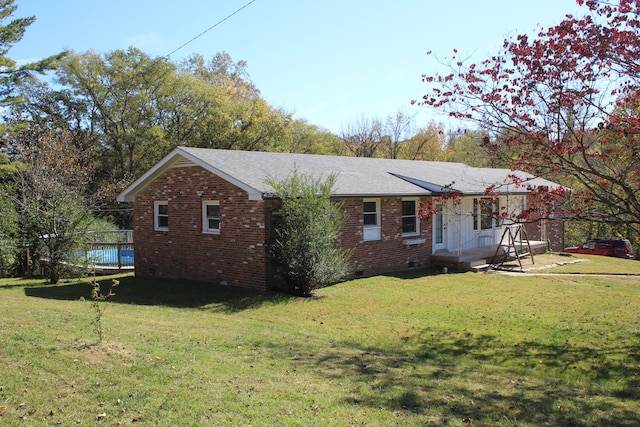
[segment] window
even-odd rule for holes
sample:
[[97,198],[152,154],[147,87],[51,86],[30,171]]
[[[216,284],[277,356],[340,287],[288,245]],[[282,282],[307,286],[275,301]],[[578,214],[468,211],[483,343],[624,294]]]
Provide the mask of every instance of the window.
[[[473,230],[484,230],[493,228],[494,222],[494,212],[499,212],[499,203],[494,204],[491,198],[486,197],[481,199],[475,198],[473,200]],[[497,219],[496,221],[495,226],[500,225]]]
[[220,207],[218,201],[204,201],[203,204],[202,216],[203,220],[203,233],[216,233],[216,234],[220,232]]
[[165,231],[168,230],[168,218],[169,220],[168,211],[168,201],[155,201],[154,204],[154,226],[155,230]]
[[417,200],[402,200],[402,231],[403,235],[414,235],[419,234],[419,229],[417,211]]
[[381,239],[380,216],[380,203],[379,199],[364,199],[363,204],[363,240],[368,241]]
[[443,204],[436,204],[436,211],[434,215],[434,242],[437,244],[442,244],[444,241],[444,233],[443,210]]

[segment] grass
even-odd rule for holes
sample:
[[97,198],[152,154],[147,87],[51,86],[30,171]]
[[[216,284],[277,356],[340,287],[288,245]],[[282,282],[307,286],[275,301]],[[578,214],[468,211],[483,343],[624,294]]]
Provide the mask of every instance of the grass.
[[[532,261],[530,257],[521,258],[522,268],[526,271],[532,273],[565,273],[617,275],[640,275],[640,261],[623,259],[611,257],[598,256],[578,254],[556,253],[548,253],[546,254],[536,255]],[[504,268],[520,271],[520,266],[517,260],[508,262],[503,265]]]
[[[345,282],[319,291],[314,298],[297,298],[279,294],[260,294],[191,282],[141,280],[128,275],[116,276],[121,281],[104,314],[105,340],[99,345],[92,329],[90,305],[79,298],[91,295],[90,281],[72,281],[52,286],[33,280],[0,279],[0,425],[113,425],[344,426],[432,425],[519,426],[631,426],[640,424],[640,284],[637,277],[495,275],[470,273],[439,275],[420,272],[413,275],[382,276]],[[635,261],[620,265],[633,270]],[[112,278],[103,278],[104,289]]]

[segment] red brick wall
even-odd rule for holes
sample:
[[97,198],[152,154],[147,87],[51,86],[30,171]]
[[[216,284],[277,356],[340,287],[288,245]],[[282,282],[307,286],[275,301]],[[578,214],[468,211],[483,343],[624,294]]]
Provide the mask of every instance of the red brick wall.
[[421,221],[420,228],[420,237],[425,239],[425,243],[414,245],[404,245],[402,241],[401,198],[386,198],[380,200],[381,220],[381,240],[363,241],[363,199],[351,199],[342,201],[347,217],[341,238],[341,244],[345,247],[354,249],[352,260],[354,264],[354,273],[365,276],[429,266],[432,249],[432,228],[430,222]]
[[[554,251],[564,251],[564,221],[551,219],[541,219],[534,222],[526,224],[526,229],[529,240],[543,240],[549,242],[549,248]],[[546,211],[547,207],[543,204],[540,209],[541,209],[540,217],[559,218],[563,218],[563,200],[558,197]],[[537,196],[528,195],[527,205],[535,204]]]
[[[134,204],[135,258],[136,276],[194,280],[231,285],[266,291],[269,287],[268,249],[265,243],[268,238],[268,208],[272,202],[250,201],[246,192],[199,167],[183,167],[169,170],[138,195]],[[415,245],[403,245],[401,225],[401,198],[381,199],[381,240],[363,242],[363,199],[340,200],[347,215],[346,222],[340,241],[343,246],[353,249],[354,275],[370,275],[429,266],[432,249],[431,223],[422,221],[420,225],[420,237],[426,242]],[[220,234],[203,234],[202,229],[202,200],[219,200],[221,220]],[[154,201],[168,201],[169,231],[154,231]]]
[[[138,195],[134,204],[135,258],[136,276],[195,280],[216,283],[221,283],[260,290],[267,290],[267,255],[265,243],[267,237],[265,201],[249,201],[246,192],[199,167],[184,167],[169,170]],[[203,199],[220,201],[221,226],[219,235],[202,233],[202,203]],[[154,201],[168,200],[169,231],[154,231]]]
[[544,240],[549,242],[550,249],[557,252],[560,252],[564,250],[564,222],[557,220],[539,220],[534,222],[525,224],[528,240]]

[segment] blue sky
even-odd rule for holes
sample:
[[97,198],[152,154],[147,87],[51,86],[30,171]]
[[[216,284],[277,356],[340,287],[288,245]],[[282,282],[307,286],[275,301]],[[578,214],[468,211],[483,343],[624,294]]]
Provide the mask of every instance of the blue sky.
[[[547,27],[560,21],[566,13],[582,14],[584,10],[576,5],[574,0],[460,0],[456,1],[412,0],[255,0],[243,10],[171,55],[171,60],[178,61],[194,53],[210,58],[220,51],[227,51],[235,61],[247,60],[249,75],[269,104],[289,111],[299,118],[337,133],[359,120],[377,117],[383,119],[399,110],[409,113],[418,112],[420,123],[426,125],[429,120],[445,121],[430,110],[409,105],[412,99],[418,99],[426,92],[420,76],[438,71],[438,61],[425,53],[431,51],[439,58],[449,58],[456,47],[462,55],[481,59],[498,51],[506,37],[522,33],[532,34],[540,26]],[[66,49],[84,52],[90,49],[100,53],[135,46],[152,56],[164,56],[245,5],[252,0],[113,0],[107,1],[71,0],[15,0],[18,9],[14,17],[36,16],[36,22],[29,27],[25,36],[8,54],[13,60],[26,61],[44,57]]]

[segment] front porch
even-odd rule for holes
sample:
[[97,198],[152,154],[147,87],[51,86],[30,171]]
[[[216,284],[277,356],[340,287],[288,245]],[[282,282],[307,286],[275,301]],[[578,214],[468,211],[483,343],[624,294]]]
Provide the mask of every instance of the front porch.
[[521,256],[526,253],[528,257],[530,246],[532,254],[542,254],[548,251],[548,241],[519,241],[510,245],[490,245],[474,248],[451,251],[445,249],[434,252],[431,258],[431,264],[436,267],[445,267],[459,271],[469,271],[507,260],[508,259],[515,256],[516,251]]

